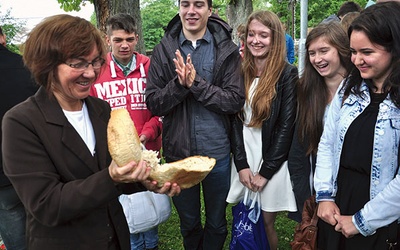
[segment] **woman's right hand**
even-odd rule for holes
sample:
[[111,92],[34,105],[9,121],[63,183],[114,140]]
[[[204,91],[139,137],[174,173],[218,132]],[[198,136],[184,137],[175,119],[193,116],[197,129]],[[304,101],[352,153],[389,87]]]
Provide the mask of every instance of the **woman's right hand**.
[[252,190],[252,185],[251,183],[252,179],[254,176],[250,168],[245,168],[239,171],[239,179],[242,184],[249,189]]
[[120,167],[113,161],[111,163],[109,167],[109,173],[113,181],[119,183],[128,183],[145,181],[149,176],[151,168],[151,167],[147,166],[147,164],[145,161],[141,160],[137,165],[137,163],[133,161],[124,166]]
[[337,224],[337,220],[335,219],[334,215],[340,215],[340,210],[334,201],[320,201],[318,207],[317,216],[327,223],[333,226],[334,226]]

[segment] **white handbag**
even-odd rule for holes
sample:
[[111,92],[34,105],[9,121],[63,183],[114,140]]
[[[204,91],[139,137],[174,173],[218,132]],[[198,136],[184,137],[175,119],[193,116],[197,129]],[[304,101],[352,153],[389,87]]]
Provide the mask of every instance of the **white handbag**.
[[127,195],[120,195],[119,200],[123,208],[128,224],[131,235],[132,234],[148,231],[150,229],[166,221],[169,217],[171,213],[171,206],[170,199],[167,195],[163,194],[159,194],[149,191],[145,191]]

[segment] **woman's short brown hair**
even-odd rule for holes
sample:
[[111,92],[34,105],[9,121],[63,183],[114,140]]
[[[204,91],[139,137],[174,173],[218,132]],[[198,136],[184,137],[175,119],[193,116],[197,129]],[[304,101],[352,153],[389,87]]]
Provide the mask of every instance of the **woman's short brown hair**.
[[88,21],[82,18],[72,16],[65,14],[56,15],[46,18],[32,30],[25,44],[25,48],[23,56],[24,63],[31,72],[38,85],[42,85],[48,90],[50,90],[52,82],[57,82],[56,72],[57,66],[69,59],[82,57],[90,54],[95,46],[96,46],[100,56],[104,58],[106,53],[105,45],[99,30]]

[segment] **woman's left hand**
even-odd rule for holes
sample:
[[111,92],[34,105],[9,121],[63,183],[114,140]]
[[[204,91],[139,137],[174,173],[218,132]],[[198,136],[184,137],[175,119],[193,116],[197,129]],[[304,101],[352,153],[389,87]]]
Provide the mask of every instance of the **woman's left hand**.
[[335,229],[337,232],[341,232],[346,238],[350,238],[359,233],[359,232],[352,221],[352,216],[347,216],[336,214],[334,214],[334,218],[336,219],[337,223],[335,227]]
[[254,177],[253,176],[251,183],[253,193],[254,192],[258,192],[262,190],[267,183],[268,181],[268,179],[267,179],[259,174],[260,173],[256,173]]

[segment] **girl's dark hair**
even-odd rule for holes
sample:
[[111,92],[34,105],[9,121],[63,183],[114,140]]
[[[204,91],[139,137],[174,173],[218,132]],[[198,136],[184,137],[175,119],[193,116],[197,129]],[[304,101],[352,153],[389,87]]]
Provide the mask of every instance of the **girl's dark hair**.
[[322,38],[337,50],[341,66],[346,70],[343,76],[345,78],[352,67],[349,40],[345,31],[337,21],[332,22],[322,23],[311,30],[306,39],[305,45],[307,52],[305,55],[305,65],[303,73],[298,86],[298,99],[297,122],[299,139],[307,148],[307,154],[316,153],[323,129],[323,119],[326,106],[329,102],[330,94],[324,79],[313,66],[310,61],[310,56],[308,52],[310,45],[319,38]]
[[[400,3],[396,2],[383,2],[371,6],[362,11],[359,17],[356,18],[349,27],[348,33],[350,38],[353,31],[360,31],[364,33],[372,43],[384,47],[386,51],[390,52],[392,56],[392,68],[390,73],[384,82],[383,89],[384,93],[389,93],[390,97],[396,106],[400,108],[400,96],[399,92],[400,88],[400,21]],[[345,87],[344,96],[348,96],[352,93],[361,97],[361,92],[360,87],[363,79],[358,69],[352,71],[349,77],[348,83]],[[376,88],[371,81],[366,81],[369,88]]]

